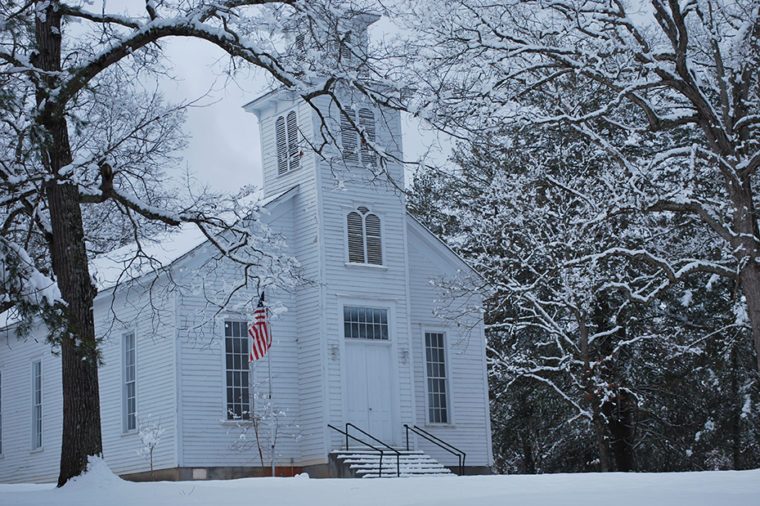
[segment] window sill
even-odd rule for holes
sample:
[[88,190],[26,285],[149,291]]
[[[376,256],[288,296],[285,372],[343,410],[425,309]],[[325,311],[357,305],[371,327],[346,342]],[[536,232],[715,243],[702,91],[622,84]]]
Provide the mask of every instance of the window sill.
[[456,428],[456,424],[452,423],[433,423],[427,422],[429,423],[425,423],[424,427],[433,428],[449,428],[454,429]]
[[130,429],[132,430],[124,431],[121,433],[121,437],[125,437],[138,434],[138,430],[136,429]]
[[253,421],[249,419],[233,420],[226,420],[222,419],[224,420],[220,420],[220,425],[225,426],[231,427],[240,426],[247,426],[252,425]]
[[44,451],[44,447],[40,447],[38,448],[34,448],[30,450],[30,454],[36,454],[41,453]]
[[344,266],[351,268],[364,268],[384,271],[388,271],[388,267],[384,265],[380,265],[364,263],[345,262]]

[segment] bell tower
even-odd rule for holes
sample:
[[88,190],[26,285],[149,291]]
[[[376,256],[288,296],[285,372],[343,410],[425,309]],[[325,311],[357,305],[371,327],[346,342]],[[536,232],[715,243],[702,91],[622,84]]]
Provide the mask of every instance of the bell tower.
[[[339,26],[336,33],[320,42],[296,36],[295,47],[301,46],[308,64],[319,70],[330,63],[339,78],[332,97],[323,95],[307,105],[296,92],[278,88],[244,106],[259,117],[264,176],[264,191],[267,198],[296,187],[286,240],[302,266],[304,276],[314,282],[298,290],[294,310],[298,313],[299,367],[324,371],[321,377],[305,380],[300,391],[306,406],[312,398],[321,399],[313,412],[304,413],[300,424],[305,433],[326,434],[315,457],[340,445],[324,429],[328,423],[339,426],[347,422],[370,428],[388,442],[401,444],[401,421],[413,420],[413,396],[399,394],[412,391],[411,341],[407,231],[403,173],[400,113],[375,105],[365,94],[347,84],[353,79],[367,77],[368,28],[379,16],[359,13]],[[324,61],[307,61],[319,54]]]

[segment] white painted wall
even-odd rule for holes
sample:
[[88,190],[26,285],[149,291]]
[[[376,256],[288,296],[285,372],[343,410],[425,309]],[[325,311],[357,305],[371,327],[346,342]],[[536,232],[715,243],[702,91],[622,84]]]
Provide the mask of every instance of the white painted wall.
[[[487,466],[493,463],[485,356],[485,340],[482,322],[475,315],[467,321],[461,321],[459,326],[454,322],[444,320],[435,316],[436,306],[441,307],[442,296],[429,282],[443,277],[452,278],[460,271],[462,275],[473,276],[473,272],[427,230],[409,217],[407,223],[409,240],[412,305],[412,335],[415,384],[414,390],[417,401],[415,424],[465,452],[467,465]],[[428,424],[424,344],[424,334],[426,332],[444,332],[446,336],[450,413],[451,423],[446,425]],[[419,447],[446,464],[453,465],[457,462],[456,457],[419,438]],[[453,302],[455,308],[460,304],[479,304],[480,300]]]
[[[147,471],[150,464],[136,452],[142,447],[136,430],[125,434],[122,429],[122,335],[133,330],[136,336],[137,419],[150,415],[166,429],[154,454],[154,469],[176,467],[175,437],[176,431],[174,365],[174,299],[162,281],[153,286],[153,299],[145,297],[145,287],[120,291],[113,302],[111,292],[102,293],[95,302],[95,332],[102,340],[101,348],[103,364],[99,370],[102,431],[105,458],[112,470],[119,474]],[[0,331],[0,372],[2,376],[2,419],[3,453],[0,457],[0,482],[48,482],[57,480],[60,457],[62,414],[61,368],[60,358],[52,353],[46,341],[46,328],[37,325],[26,338],[19,340],[13,328]],[[39,450],[31,450],[32,425],[31,404],[31,362],[42,359],[43,395],[43,447]]]
[[[255,287],[239,292],[222,313],[218,314],[215,306],[207,304],[207,296],[214,293],[225,294],[236,280],[242,279],[242,273],[228,262],[217,265],[206,265],[204,261],[209,255],[208,248],[201,248],[183,267],[182,275],[205,279],[204,291],[182,293],[178,299],[179,323],[177,330],[179,354],[181,441],[179,452],[179,466],[184,467],[242,466],[261,466],[256,447],[242,450],[234,446],[242,432],[243,422],[227,421],[226,397],[224,320],[252,321],[253,308],[250,301],[257,299]],[[268,302],[274,306],[282,306],[290,309],[272,320],[273,345],[268,356],[254,364],[254,383],[261,393],[268,390],[268,360],[272,360],[273,405],[286,413],[276,449],[277,465],[298,465],[299,457],[298,427],[300,423],[299,375],[295,366],[298,361],[296,295],[282,290],[269,289],[266,294]],[[293,197],[289,198],[272,207],[270,217],[276,232],[292,236]]]
[[[346,303],[388,308],[390,315],[394,435],[394,444],[403,444],[402,423],[415,423],[468,452],[468,465],[488,465],[492,463],[483,330],[480,322],[466,335],[432,315],[438,294],[429,282],[432,278],[454,275],[466,266],[450,251],[406,215],[404,196],[382,178],[371,182],[366,169],[345,166],[336,150],[327,148],[322,159],[305,147],[299,170],[278,175],[273,125],[277,116],[297,108],[301,135],[314,140],[321,121],[312,109],[283,92],[258,104],[266,195],[270,197],[298,185],[297,189],[268,206],[271,226],[286,237],[291,253],[300,261],[307,284],[291,291],[269,291],[268,300],[289,310],[272,323],[274,343],[271,353],[274,403],[289,414],[286,419],[300,439],[286,438],[279,440],[277,464],[303,466],[327,462],[327,452],[344,444],[341,436],[327,429],[327,423],[340,426],[345,422],[346,355],[341,312]],[[138,415],[159,419],[166,430],[155,456],[155,467],[259,466],[256,451],[240,452],[232,447],[241,430],[226,419],[226,409],[223,325],[225,319],[250,319],[254,287],[237,294],[222,314],[207,298],[222,298],[242,275],[228,263],[210,262],[214,252],[205,244],[174,265],[174,277],[183,289],[158,291],[164,296],[152,300],[162,311],[154,312],[143,286],[120,294],[114,302],[103,294],[96,303],[96,330],[103,337],[103,367],[100,373],[105,457],[116,473],[147,471],[147,462],[135,453],[140,447],[137,434],[122,432],[122,335],[133,328],[137,337],[137,381]],[[18,342],[8,334],[0,335],[5,344],[0,350],[4,452],[0,459],[0,481],[53,480],[57,473],[60,438],[60,364],[36,328],[37,341]],[[443,330],[447,335],[452,425],[427,426],[423,340],[424,330]],[[361,205],[367,207],[382,220],[383,266],[348,265],[346,246],[346,215]],[[44,450],[31,453],[31,360],[43,356],[45,431]],[[393,111],[377,113],[377,142],[391,153],[401,155],[400,117]],[[337,127],[338,110],[326,98],[317,103],[323,115]],[[403,187],[403,168],[392,162],[387,167],[397,186]],[[426,443],[420,446],[449,465],[454,462],[449,455]],[[266,359],[256,366],[256,375],[265,374]],[[343,97],[358,106],[362,97]]]

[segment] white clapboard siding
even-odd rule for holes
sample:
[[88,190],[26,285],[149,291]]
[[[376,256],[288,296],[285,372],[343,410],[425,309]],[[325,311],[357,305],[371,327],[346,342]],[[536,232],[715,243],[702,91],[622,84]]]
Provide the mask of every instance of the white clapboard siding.
[[[346,421],[344,403],[345,393],[344,384],[351,379],[345,377],[344,350],[342,331],[343,305],[347,303],[384,307],[390,309],[391,327],[391,342],[395,352],[393,378],[395,378],[394,439],[391,443],[400,443],[402,437],[401,424],[413,417],[412,408],[409,331],[407,268],[404,240],[405,213],[403,196],[385,181],[369,182],[370,174],[365,168],[344,165],[344,158],[338,154],[320,163],[320,199],[324,260],[322,289],[323,293],[325,336],[328,352],[327,365],[327,395],[329,423],[340,426]],[[347,215],[359,207],[365,207],[381,219],[382,253],[383,264],[379,266],[349,264],[347,250]],[[379,145],[397,149],[391,136],[400,135],[399,116],[395,113],[380,114],[376,114],[375,138]],[[320,104],[323,115],[337,121],[340,116],[335,105],[323,100]],[[391,163],[389,169],[395,176],[397,184],[403,186],[403,172],[398,164]],[[339,434],[331,432],[329,436],[329,449],[339,448],[343,441]],[[346,102],[357,97],[343,97]]]
[[[261,466],[252,431],[245,436],[251,444],[240,447],[240,438],[244,431],[242,423],[227,420],[226,405],[224,347],[224,320],[251,321],[257,295],[253,286],[237,293],[222,313],[217,314],[218,308],[207,303],[208,294],[218,294],[222,297],[237,282],[243,279],[243,272],[229,261],[211,265],[203,265],[208,252],[198,251],[196,259],[190,259],[182,275],[202,278],[205,282],[204,290],[184,292],[180,297],[178,308],[180,315],[177,336],[180,349],[179,362],[182,438],[179,457],[181,467],[246,466]],[[266,294],[269,303],[276,307],[283,306],[289,309],[272,320],[273,345],[268,356],[254,364],[253,382],[260,394],[268,391],[268,360],[272,359],[272,404],[284,413],[276,450],[276,464],[289,465],[298,461],[299,404],[298,379],[293,366],[298,360],[297,332],[294,294],[270,288]],[[273,221],[273,230],[289,237],[292,233],[293,201],[286,200],[267,217]]]
[[[60,459],[62,398],[60,389],[61,371],[59,358],[52,355],[50,346],[46,342],[46,330],[40,326],[35,326],[24,340],[18,340],[13,327],[0,331],[0,373],[2,377],[2,434],[3,452],[0,458],[0,482],[37,482],[52,481],[56,480]],[[42,361],[42,393],[43,443],[41,449],[32,451],[32,361]]]
[[[322,120],[340,140],[340,113],[328,96],[314,100],[320,114],[285,90],[278,90],[245,106],[260,117],[265,197],[271,198],[264,219],[287,240],[288,252],[298,260],[305,283],[293,290],[272,289],[266,294],[270,302],[288,309],[272,322],[273,342],[272,354],[273,404],[286,412],[284,434],[278,441],[276,464],[299,467],[327,463],[329,451],[342,447],[342,437],[326,426],[346,423],[346,354],[342,323],[345,304],[388,308],[392,366],[391,377],[393,434],[391,444],[404,444],[403,423],[415,423],[468,452],[467,465],[488,465],[492,463],[483,331],[481,322],[467,335],[433,316],[435,300],[441,297],[429,281],[442,276],[450,277],[466,267],[453,253],[405,213],[405,196],[383,177],[373,180],[367,168],[346,163],[339,148],[327,144],[319,156],[310,150],[304,139],[321,146]],[[108,292],[100,295],[95,306],[96,330],[103,339],[103,365],[100,374],[104,447],[107,463],[119,474],[146,471],[149,463],[139,455],[139,436],[134,432],[124,434],[122,422],[123,335],[134,330],[137,340],[137,417],[161,422],[164,432],[153,459],[155,468],[260,466],[255,446],[239,450],[240,424],[226,420],[224,319],[250,320],[256,295],[252,286],[235,294],[223,312],[213,302],[221,302],[243,278],[238,266],[219,259],[210,244],[202,245],[173,263],[171,288],[162,280],[153,287],[155,297],[146,297],[147,285],[136,285],[112,301]],[[60,361],[49,352],[42,329],[36,329],[26,342],[17,342],[8,329],[0,337],[7,346],[0,347],[2,383],[3,454],[0,458],[0,481],[51,481],[56,477],[60,443]],[[448,379],[452,423],[446,426],[427,426],[423,331],[444,331],[447,337]],[[381,265],[359,265],[348,262],[346,216],[362,206],[380,219]],[[299,151],[298,167],[282,174],[278,171],[275,123],[278,117],[296,111],[303,154]],[[31,363],[37,356],[43,360],[45,430],[43,450],[31,451]],[[400,116],[396,111],[375,110],[374,142],[393,156],[402,155]],[[386,168],[396,186],[404,187],[402,165],[388,160]],[[422,441],[419,447],[449,466],[455,463],[451,456]],[[361,96],[344,95],[341,100],[359,110],[366,105]],[[255,382],[268,374],[266,358],[255,366]],[[361,123],[369,126],[370,119],[365,113]]]
[[[482,323],[477,323],[473,330],[466,330],[472,325],[467,322],[459,327],[435,317],[436,300],[442,297],[431,285],[429,281],[445,277],[453,278],[460,269],[464,275],[475,275],[458,258],[412,218],[407,218],[409,242],[413,324],[412,331],[416,405],[416,424],[465,452],[467,465],[484,466],[492,464],[490,425],[487,386],[485,372],[485,345]],[[440,331],[446,334],[449,398],[451,423],[447,425],[428,425],[427,411],[424,331]],[[425,441],[420,438],[419,447],[444,464],[451,465],[457,463],[454,456]]]
[[[110,292],[103,293],[95,303],[96,334],[103,337],[101,348],[103,362],[99,374],[103,447],[106,461],[115,473],[122,474],[149,471],[149,461],[138,452],[143,446],[138,433],[142,423],[159,423],[163,432],[153,455],[154,469],[176,468],[176,421],[175,331],[175,300],[172,283],[165,279],[154,285],[139,283],[118,293],[114,301]],[[136,400],[137,430],[124,433],[122,396],[123,380],[123,338],[127,332],[134,332],[136,348]],[[150,289],[152,297],[146,296]]]
[[[105,458],[111,469],[120,474],[147,471],[150,463],[137,453],[142,446],[136,430],[124,434],[122,421],[122,336],[127,331],[134,331],[136,339],[137,416],[143,419],[150,415],[152,420],[160,423],[164,430],[160,443],[154,452],[154,469],[176,467],[175,437],[176,433],[174,359],[174,297],[165,290],[166,284],[160,281],[152,286],[154,298],[145,297],[145,287],[119,291],[113,301],[111,291],[100,293],[95,304],[95,332],[102,341],[101,347],[103,363],[99,370],[102,432]],[[0,372],[2,376],[2,391],[3,453],[0,459],[0,482],[56,481],[60,456],[62,413],[61,368],[60,359],[46,342],[46,329],[37,325],[28,336],[19,341],[12,327],[1,331]],[[39,450],[31,450],[31,361],[42,359],[43,395],[43,447]]]

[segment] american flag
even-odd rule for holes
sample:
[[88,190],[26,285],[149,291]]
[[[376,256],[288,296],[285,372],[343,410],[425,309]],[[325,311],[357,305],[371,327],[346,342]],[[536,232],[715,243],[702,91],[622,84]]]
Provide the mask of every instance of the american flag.
[[265,356],[272,344],[271,331],[268,316],[268,310],[264,304],[264,294],[262,293],[257,307],[254,311],[254,317],[253,324],[248,328],[248,333],[252,340],[251,346],[251,350],[249,354],[249,363],[260,359]]

